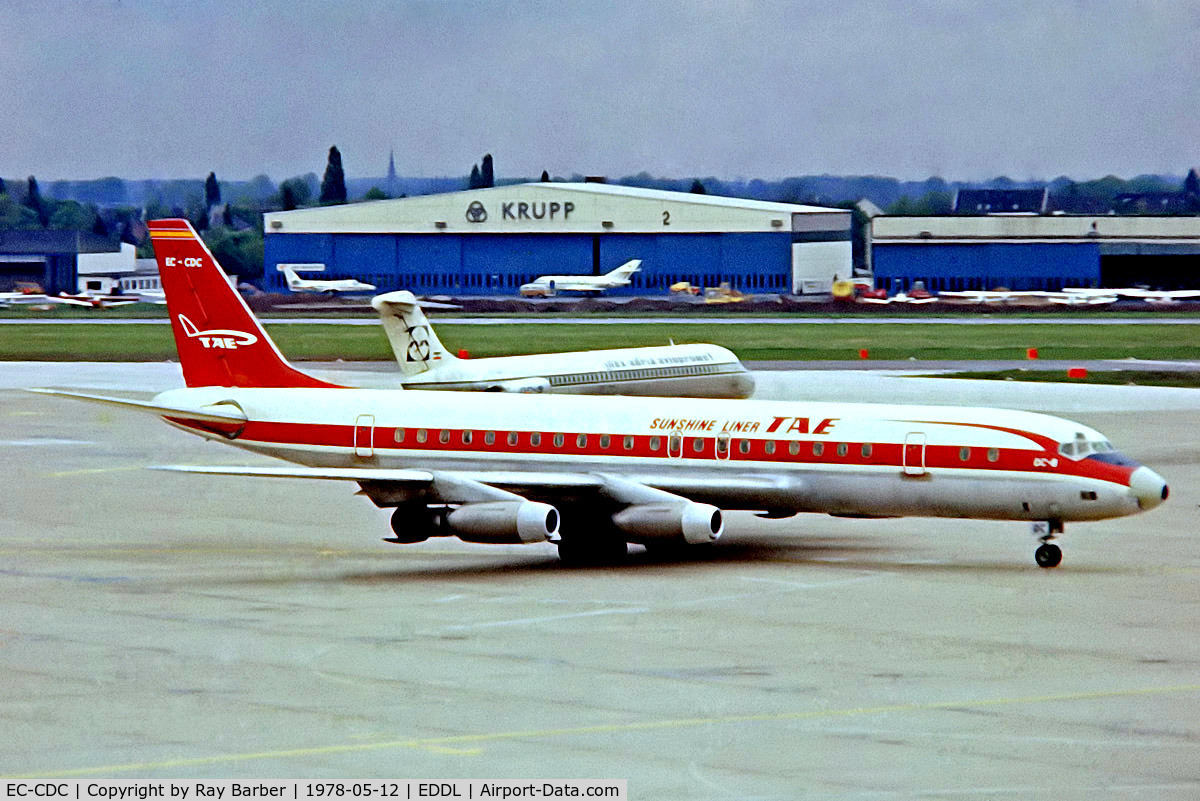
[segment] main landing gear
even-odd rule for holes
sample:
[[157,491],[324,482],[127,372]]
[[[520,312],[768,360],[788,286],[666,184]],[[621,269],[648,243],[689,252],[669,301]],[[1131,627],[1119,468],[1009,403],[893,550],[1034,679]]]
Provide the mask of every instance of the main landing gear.
[[573,537],[569,535],[560,539],[557,544],[560,558],[563,564],[572,567],[580,567],[613,566],[621,564],[625,561],[628,550],[626,541],[615,536],[597,536]]
[[1050,569],[1056,567],[1062,562],[1062,550],[1050,541],[1059,535],[1063,533],[1064,527],[1062,520],[1049,520],[1051,521],[1033,523],[1033,532],[1042,544],[1035,551],[1035,560],[1039,567]]

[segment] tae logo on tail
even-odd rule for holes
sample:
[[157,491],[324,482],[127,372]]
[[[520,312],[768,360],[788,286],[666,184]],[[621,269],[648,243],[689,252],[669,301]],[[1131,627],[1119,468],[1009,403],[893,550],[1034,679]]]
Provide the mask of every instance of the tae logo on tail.
[[256,335],[240,331],[220,329],[201,331],[185,316],[181,314],[177,316],[185,334],[189,338],[198,338],[204,348],[221,349],[235,349],[239,346],[253,344],[259,340]]

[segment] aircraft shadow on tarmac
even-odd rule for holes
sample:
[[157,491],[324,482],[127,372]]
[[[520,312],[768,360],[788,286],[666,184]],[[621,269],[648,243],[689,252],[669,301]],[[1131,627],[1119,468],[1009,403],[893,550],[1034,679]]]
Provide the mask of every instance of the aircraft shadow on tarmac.
[[[617,564],[567,567],[550,550],[533,555],[463,551],[450,556],[414,550],[410,556],[401,555],[394,560],[376,556],[378,569],[330,570],[275,576],[228,576],[227,584],[326,584],[355,583],[380,584],[479,579],[519,579],[537,576],[566,576],[604,572],[633,577],[645,571],[707,569],[728,565],[765,565],[785,563],[811,569],[918,574],[924,573],[989,575],[1056,574],[1036,567],[1032,560],[1003,557],[983,562],[966,557],[957,562],[953,553],[934,559],[924,558],[900,537],[893,545],[884,538],[809,538],[793,536],[762,541],[742,540],[683,550],[651,551],[634,548],[625,560]],[[1102,565],[1078,564],[1064,570],[1075,575],[1121,572],[1125,569]]]

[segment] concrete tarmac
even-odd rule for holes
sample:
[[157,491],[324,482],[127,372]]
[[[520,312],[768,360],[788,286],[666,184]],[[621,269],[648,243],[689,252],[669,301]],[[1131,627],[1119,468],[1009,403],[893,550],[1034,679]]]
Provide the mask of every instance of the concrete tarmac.
[[[1128,397],[1074,415],[1168,478],[1173,497],[1144,516],[1067,527],[1062,568],[1046,572],[1033,564],[1034,540],[1025,524],[919,519],[856,521],[814,516],[766,521],[735,513],[718,545],[675,562],[636,553],[619,569],[563,569],[552,546],[476,546],[445,539],[408,547],[386,545],[387,515],[343,485],[148,472],[145,465],[269,463],[134,414],[0,388],[0,431],[5,481],[0,521],[0,774],[58,778],[626,778],[634,799],[878,798],[1192,799],[1200,795],[1200,551],[1195,520],[1200,498],[1200,430],[1196,406],[1183,399],[1137,408],[1142,389],[1117,387]],[[69,366],[49,382],[34,368],[7,367],[0,385],[72,384]],[[89,368],[76,368],[80,383],[101,384]]]

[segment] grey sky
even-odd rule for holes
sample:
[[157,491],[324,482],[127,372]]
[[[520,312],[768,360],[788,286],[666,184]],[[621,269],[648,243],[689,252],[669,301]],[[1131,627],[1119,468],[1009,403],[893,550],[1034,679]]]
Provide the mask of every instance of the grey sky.
[[974,179],[1006,174],[1018,178],[1184,171],[1200,161],[1200,3],[1194,0],[1013,2],[715,0],[708,2],[278,2],[1,0],[0,5],[0,175],[57,179],[107,176],[248,178],[263,171],[277,179],[323,168],[328,145],[338,144],[349,176],[382,175],[392,146],[401,175],[465,174],[486,151],[494,154],[498,177],[582,173],[618,176],[645,170],[667,176],[772,177],[823,172]]

